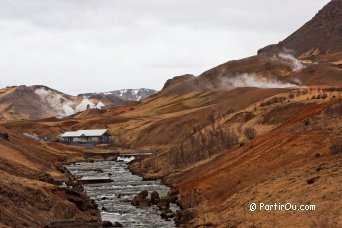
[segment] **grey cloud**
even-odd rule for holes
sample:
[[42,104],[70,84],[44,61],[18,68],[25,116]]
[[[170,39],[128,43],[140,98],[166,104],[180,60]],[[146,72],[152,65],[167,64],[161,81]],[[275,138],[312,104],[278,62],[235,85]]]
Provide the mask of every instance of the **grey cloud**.
[[101,91],[124,88],[145,87],[160,89],[166,80],[175,75],[188,73],[197,74],[223,62],[255,54],[258,49],[268,44],[277,42],[288,35],[312,17],[329,0],[260,0],[256,1],[246,0],[237,1],[233,0],[127,0],[123,1],[115,0],[2,0],[0,4],[0,87],[16,84],[44,84],[74,94],[82,92]]

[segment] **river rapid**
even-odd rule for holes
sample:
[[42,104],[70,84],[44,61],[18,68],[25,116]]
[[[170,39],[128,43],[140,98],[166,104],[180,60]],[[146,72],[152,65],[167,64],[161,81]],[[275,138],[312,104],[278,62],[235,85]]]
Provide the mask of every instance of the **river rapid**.
[[[89,197],[95,200],[96,203],[101,212],[102,221],[118,222],[125,227],[176,227],[176,226],[173,220],[166,221],[160,217],[161,212],[158,207],[154,205],[150,207],[142,208],[138,208],[132,205],[131,201],[135,195],[144,190],[148,190],[149,194],[153,191],[158,192],[161,197],[166,195],[170,188],[162,184],[160,180],[146,181],[141,177],[132,174],[128,168],[128,163],[134,159],[134,155],[130,157],[118,157],[116,161],[81,162],[72,164],[65,167],[83,184],[84,189]],[[179,209],[176,205],[171,204],[170,209],[174,212]]]

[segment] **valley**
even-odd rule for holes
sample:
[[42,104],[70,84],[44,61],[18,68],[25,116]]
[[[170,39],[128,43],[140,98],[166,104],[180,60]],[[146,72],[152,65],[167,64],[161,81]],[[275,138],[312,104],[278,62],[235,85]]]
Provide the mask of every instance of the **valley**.
[[[181,210],[177,214],[176,224],[170,223],[152,213],[147,220],[136,217],[137,223],[142,222],[146,227],[153,220],[166,226],[193,227],[295,227],[342,227],[342,146],[342,35],[341,31],[342,1],[332,0],[308,22],[287,38],[277,44],[261,48],[256,55],[238,60],[232,60],[212,68],[197,76],[189,74],[174,77],[166,81],[161,91],[146,91],[145,97],[137,91],[129,90],[134,99],[123,92],[89,93],[74,97],[49,89],[65,102],[75,102],[73,112],[68,115],[56,117],[56,109],[42,108],[43,103],[36,92],[37,87],[13,87],[0,89],[0,203],[7,206],[0,209],[0,226],[40,227],[59,220],[95,219],[130,224],[123,216],[125,209],[134,217],[139,210],[130,204],[134,194],[144,190],[154,191],[156,187],[163,195],[170,189],[177,193],[177,204]],[[112,143],[99,145],[65,144],[58,142],[58,137],[65,132],[82,129],[107,129],[112,135]],[[103,176],[117,169],[125,173],[124,181],[118,173],[110,173],[117,183],[114,194],[110,184],[82,185],[64,168],[67,164],[70,173],[80,177],[90,175]],[[284,211],[250,210],[250,203],[316,205],[315,211]],[[133,189],[132,185],[121,191],[126,182],[139,181],[139,188],[129,195],[123,205],[117,195]],[[117,163],[117,156],[134,153],[151,154],[130,162]],[[78,105],[82,104],[82,99],[91,100],[95,106],[103,101],[104,108],[87,108],[76,111]],[[121,93],[126,101],[117,103],[112,99]],[[153,208],[148,207],[138,213],[150,213]],[[63,183],[70,183],[70,190],[61,187]],[[26,135],[37,135],[40,139],[34,139]],[[149,183],[147,188],[141,187],[142,183]]]

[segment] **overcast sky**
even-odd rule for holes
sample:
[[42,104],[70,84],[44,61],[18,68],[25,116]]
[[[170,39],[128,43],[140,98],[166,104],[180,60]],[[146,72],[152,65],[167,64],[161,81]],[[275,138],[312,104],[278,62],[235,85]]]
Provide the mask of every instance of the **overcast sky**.
[[174,76],[189,73],[198,75],[204,71],[229,60],[255,55],[258,49],[272,43],[276,43],[285,38],[314,16],[330,0],[119,0],[0,0],[0,87],[25,84],[27,85],[42,84],[70,94],[76,94],[84,92],[96,92],[127,88],[146,88],[161,89],[166,80]]

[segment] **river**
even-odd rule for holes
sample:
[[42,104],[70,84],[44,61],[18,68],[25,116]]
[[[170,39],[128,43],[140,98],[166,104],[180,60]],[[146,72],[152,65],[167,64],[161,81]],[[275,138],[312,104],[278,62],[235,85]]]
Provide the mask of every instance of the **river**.
[[[117,161],[80,162],[65,166],[83,185],[84,189],[89,197],[95,200],[101,212],[102,221],[118,222],[125,227],[176,227],[176,226],[173,220],[167,221],[162,219],[160,215],[161,212],[157,206],[153,206],[145,208],[138,208],[130,204],[133,196],[144,190],[148,190],[149,194],[153,191],[157,191],[161,197],[166,195],[170,189],[158,180],[146,181],[140,177],[131,173],[128,168],[128,163],[135,158],[133,157],[118,157]],[[174,211],[179,210],[177,206],[171,204],[170,210]]]

